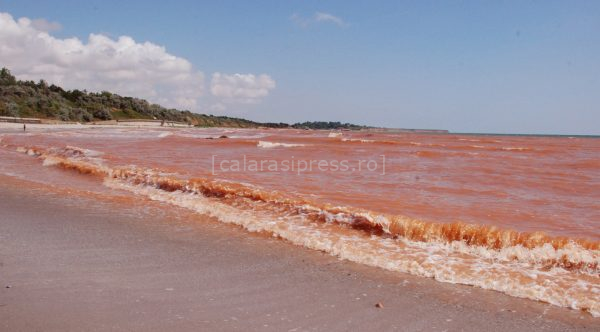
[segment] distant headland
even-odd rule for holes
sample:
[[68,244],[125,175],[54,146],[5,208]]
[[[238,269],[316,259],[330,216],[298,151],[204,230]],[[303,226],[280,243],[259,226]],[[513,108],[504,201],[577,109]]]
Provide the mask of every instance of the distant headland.
[[372,129],[390,131],[417,132],[448,132],[441,130],[395,129],[379,128],[340,122],[324,121],[316,121],[291,124],[280,122],[258,122],[241,118],[196,113],[186,110],[179,110],[158,105],[139,98],[122,96],[106,91],[97,93],[84,90],[66,90],[54,84],[49,84],[42,79],[38,82],[17,80],[8,68],[1,68],[0,73],[0,121],[4,122],[11,121],[30,123],[34,123],[42,121],[92,123],[123,122],[133,121],[142,122],[154,122],[202,127],[269,128],[286,128],[326,130],[359,130]]

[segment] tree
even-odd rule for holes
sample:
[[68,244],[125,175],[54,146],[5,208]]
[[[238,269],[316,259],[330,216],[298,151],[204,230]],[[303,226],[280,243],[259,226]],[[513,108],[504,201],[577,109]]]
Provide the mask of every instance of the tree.
[[15,117],[19,117],[20,115],[19,108],[18,104],[13,101],[11,101],[5,104],[7,105],[5,106],[6,110],[8,116]]
[[2,68],[0,71],[0,85],[16,85],[16,79],[7,68]]

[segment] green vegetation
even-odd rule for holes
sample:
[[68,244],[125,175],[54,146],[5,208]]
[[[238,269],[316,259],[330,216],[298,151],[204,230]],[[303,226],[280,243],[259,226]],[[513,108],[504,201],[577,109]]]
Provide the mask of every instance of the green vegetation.
[[[151,104],[145,100],[131,97],[125,97],[105,91],[98,93],[76,90],[66,90],[53,84],[49,85],[42,79],[38,82],[17,80],[7,68],[1,68],[0,73],[0,116],[23,117],[31,117],[64,121],[87,122],[93,121],[139,119],[174,121],[202,127],[232,127],[247,128],[258,127],[287,128],[291,125],[284,123],[261,123],[239,118],[201,114],[166,108],[156,104]],[[295,128],[322,129],[358,129],[364,127],[336,122],[307,122],[300,124],[295,124],[291,126]]]
[[351,124],[350,123],[330,122],[322,122],[316,121],[318,122],[309,122],[297,123],[291,126],[300,129],[340,129],[357,130],[369,128],[369,127]]

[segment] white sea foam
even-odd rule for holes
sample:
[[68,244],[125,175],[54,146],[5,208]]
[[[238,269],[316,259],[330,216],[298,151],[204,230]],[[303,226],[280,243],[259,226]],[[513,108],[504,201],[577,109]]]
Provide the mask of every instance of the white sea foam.
[[503,147],[500,149],[507,151],[524,151],[531,150],[530,148],[522,147]]
[[305,144],[301,144],[283,143],[275,142],[263,141],[259,141],[257,144],[258,147],[265,148],[269,148],[284,147],[288,148],[295,147],[302,147],[307,145]]
[[104,155],[104,153],[99,151],[88,149],[81,148],[73,146],[66,146],[65,150],[68,150],[76,152],[81,154],[86,157],[99,157],[103,155]]
[[[459,248],[466,245],[460,242],[445,244],[434,242],[417,242],[404,239],[395,239],[363,234],[345,235],[336,231],[336,225],[323,226],[307,221],[300,215],[282,218],[260,209],[246,210],[228,205],[215,198],[208,198],[200,195],[178,191],[169,192],[145,185],[134,185],[122,180],[107,178],[104,183],[109,187],[127,190],[139,195],[143,195],[155,200],[172,204],[214,217],[223,222],[239,225],[252,232],[267,232],[307,248],[323,251],[343,259],[386,269],[432,278],[444,282],[471,285],[503,292],[513,296],[543,301],[560,306],[587,310],[594,316],[600,316],[600,302],[597,296],[600,292],[597,276],[583,276],[558,268],[552,268],[546,271],[539,270],[524,262],[500,258],[511,253],[494,254],[489,250],[480,247],[470,254],[464,254],[472,249]],[[527,251],[522,247],[513,249]],[[480,255],[489,257],[484,260]],[[541,248],[542,252],[550,248]]]
[[363,139],[357,139],[347,138],[343,138],[342,141],[347,142],[354,142],[369,143],[373,143],[377,142],[375,140]]

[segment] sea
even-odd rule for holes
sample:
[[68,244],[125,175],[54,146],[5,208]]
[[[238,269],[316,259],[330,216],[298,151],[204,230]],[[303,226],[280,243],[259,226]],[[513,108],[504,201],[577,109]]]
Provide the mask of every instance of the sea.
[[81,196],[102,197],[124,195],[138,202],[160,201],[167,210],[171,206],[182,207],[225,223],[238,225],[248,232],[261,232],[305,248],[322,251],[342,259],[380,268],[434,279],[441,282],[468,285],[587,312],[596,317],[600,316],[600,137],[466,134],[374,130],[344,131],[277,129],[97,127],[79,128],[71,128],[0,132],[0,174],[54,188],[76,200]]

